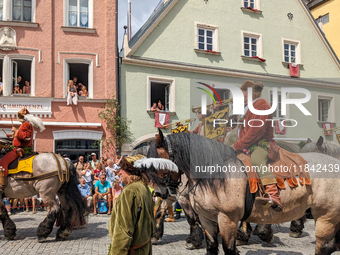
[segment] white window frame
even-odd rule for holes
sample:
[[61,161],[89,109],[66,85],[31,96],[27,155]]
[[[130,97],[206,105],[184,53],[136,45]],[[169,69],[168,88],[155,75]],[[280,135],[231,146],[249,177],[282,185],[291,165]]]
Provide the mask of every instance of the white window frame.
[[262,58],[263,58],[263,53],[262,38],[262,34],[252,32],[244,31],[242,29],[241,33],[242,45],[242,56],[247,57],[252,57],[251,50],[250,52],[250,56],[246,56],[245,54],[244,39],[245,37],[256,38],[257,40],[257,57]]
[[205,51],[206,49],[206,41],[205,44],[205,49],[203,50],[198,47],[199,44],[198,39],[199,38],[198,33],[198,29],[208,30],[213,31],[213,47],[212,51],[219,52],[219,48],[218,31],[218,26],[214,25],[207,24],[199,22],[195,22],[194,30],[195,32],[195,42],[194,47],[196,50],[200,50]]
[[[335,121],[335,98],[333,95],[327,94],[321,94],[317,95],[317,120],[318,122],[327,123],[334,123]],[[329,100],[330,102],[330,103],[328,111],[328,119],[329,120],[325,121],[320,120],[320,100]]]
[[[89,15],[88,20],[89,18],[89,25],[88,27],[74,26],[70,26],[73,28],[93,28],[93,15],[94,17],[93,11],[94,5],[93,0],[88,0]],[[64,26],[66,27],[70,27],[69,24],[69,0],[64,0]],[[79,22],[79,19],[78,20]]]
[[[277,120],[282,119],[289,119],[290,117],[290,106],[288,103],[286,106],[286,115],[279,116],[279,108],[281,108],[282,96],[281,101],[279,100],[278,99],[278,104],[277,108],[273,113],[273,119]],[[268,101],[272,106],[271,94],[272,96],[273,91],[274,90],[270,89],[268,91]],[[281,90],[277,90],[279,96],[280,95],[281,97]],[[289,97],[289,93],[287,93],[286,96],[287,100]],[[275,117],[274,114],[275,113],[278,117]]]
[[[13,81],[12,76],[13,78],[12,60],[24,60],[31,61],[31,79],[30,83],[31,87],[31,92],[30,96],[35,96],[35,57],[31,55],[16,54],[12,54],[10,55],[4,55],[3,58],[3,68],[2,73],[3,77],[2,77],[4,89],[3,90],[3,96],[12,96],[13,94]],[[22,95],[20,94],[19,94],[20,97]],[[2,58],[1,56],[0,54],[0,58]]]
[[[254,0],[254,8],[253,9],[261,10],[260,9],[260,0]],[[243,8],[247,8],[244,3],[245,3],[245,0],[241,0],[241,5]],[[247,0],[249,1],[251,0]]]
[[89,94],[87,98],[93,98],[94,92],[94,87],[93,76],[94,78],[93,71],[93,61],[92,59],[78,58],[68,58],[63,60],[64,72],[63,77],[64,75],[63,95],[66,99],[67,97],[67,87],[70,75],[69,66],[68,64],[87,64],[89,65],[88,76],[88,84],[86,85],[88,89],[87,89]]
[[285,50],[284,45],[286,44],[295,45],[296,47],[296,63],[294,64],[302,64],[301,57],[301,42],[297,40],[288,39],[282,38],[282,46],[283,62],[286,63],[290,63],[290,61],[288,62],[285,61]]
[[150,111],[151,107],[151,84],[152,82],[163,83],[169,83],[170,88],[169,89],[169,107],[168,111],[170,112],[174,112],[176,111],[175,104],[175,79],[163,77],[161,77],[147,76],[147,95],[146,106],[147,111]]
[[[13,21],[13,5],[13,0],[3,0],[3,21]],[[15,22],[23,22],[34,23],[36,20],[36,0],[32,0],[31,16],[31,20],[30,22],[26,21],[14,21]]]

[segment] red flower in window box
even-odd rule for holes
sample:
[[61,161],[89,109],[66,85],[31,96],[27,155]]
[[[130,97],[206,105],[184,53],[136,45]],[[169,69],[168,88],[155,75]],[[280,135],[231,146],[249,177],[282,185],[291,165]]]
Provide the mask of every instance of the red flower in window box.
[[255,9],[251,7],[247,7],[246,9],[249,9],[255,12],[258,12],[258,9]]
[[261,58],[257,56],[252,56],[252,58],[254,58],[258,59],[262,62],[266,62],[266,59]]
[[206,50],[206,52],[214,53],[218,53],[216,51],[208,50]]

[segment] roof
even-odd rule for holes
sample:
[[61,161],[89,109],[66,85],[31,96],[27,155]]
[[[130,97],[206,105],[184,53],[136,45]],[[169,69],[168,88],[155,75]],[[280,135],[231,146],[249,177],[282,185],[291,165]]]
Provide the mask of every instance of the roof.
[[171,4],[174,0],[169,0],[166,2],[165,0],[164,2],[160,7],[153,12],[149,18],[143,25],[130,40],[129,43],[129,47],[131,48],[135,47],[134,46],[143,36],[152,26],[158,19],[166,10]]
[[325,2],[330,1],[328,0],[304,0],[305,3],[309,9],[311,9],[315,8],[320,5],[324,3]]

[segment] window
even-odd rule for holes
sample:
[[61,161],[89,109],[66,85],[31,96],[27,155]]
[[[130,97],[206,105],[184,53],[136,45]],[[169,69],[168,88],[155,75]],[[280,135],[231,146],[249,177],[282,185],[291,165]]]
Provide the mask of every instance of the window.
[[301,64],[301,55],[300,42],[298,41],[283,39],[283,60],[285,63],[300,64]]
[[70,140],[56,140],[55,143],[55,153],[58,153],[62,155],[64,154],[68,154],[69,155],[72,162],[76,162],[78,160],[79,156],[84,156],[86,161],[87,161],[91,158],[90,154],[94,152],[95,153],[99,156],[100,154],[100,147],[97,140],[82,140],[72,139]]
[[13,0],[12,13],[12,20],[14,21],[18,21],[31,22],[32,10],[32,1],[30,0]]
[[150,106],[154,105],[152,104],[154,103],[158,103],[160,100],[163,105],[164,105],[164,109],[165,111],[169,111],[170,101],[169,103],[170,89],[170,85],[169,83],[157,82],[151,82],[151,99]]
[[65,7],[64,8],[65,10],[64,25],[70,27],[92,28],[93,26],[93,0],[64,0]]
[[78,91],[78,95],[80,95],[80,98],[86,98],[86,95],[82,92],[86,90],[81,91],[81,87],[84,86],[84,89],[86,89],[88,93],[87,98],[93,98],[93,61],[90,59],[80,59],[76,58],[74,59],[64,59],[64,97],[67,97],[67,85],[69,80],[73,80],[73,79],[76,75],[77,79],[77,84],[81,83]]
[[198,49],[203,50],[208,50],[212,51],[213,49],[213,35],[214,31],[213,30],[203,29],[199,28],[198,31]]
[[257,43],[258,39],[253,37],[245,36],[244,39],[244,55],[249,57],[256,56],[258,55],[257,50],[258,50]]
[[245,8],[256,10],[259,10],[260,8],[260,0],[242,0],[242,4],[244,5],[241,5]]
[[[2,73],[1,79],[3,86],[3,90],[2,92],[3,96],[35,96],[35,56],[16,54],[12,54],[10,55],[5,55],[0,61],[0,66],[1,70],[9,70]],[[16,89],[16,91],[13,90]]]
[[293,63],[296,64],[296,45],[292,44],[285,43],[284,46],[284,54],[285,62],[289,63]]
[[[281,103],[282,101],[281,96],[281,92],[278,91],[278,95],[277,93],[278,99],[278,104],[276,109],[273,113],[273,118],[281,118],[285,117],[281,114]],[[273,93],[274,92],[270,91],[270,105],[273,105]]]
[[321,16],[320,14],[319,18],[316,19],[316,21],[319,25],[320,22],[322,25],[328,24],[326,23],[329,23],[329,13],[326,14]]
[[218,48],[218,28],[217,26],[199,23],[195,22],[195,39],[196,37],[195,43],[195,47],[198,51],[202,51],[213,52],[217,53],[219,49]]
[[0,0],[0,20],[3,20],[3,0]]
[[324,122],[331,121],[330,114],[331,103],[331,99],[327,98],[319,98],[318,101],[318,120]]
[[253,33],[245,32],[242,31],[243,43],[243,56],[248,57],[258,57],[262,58],[262,35]]
[[158,103],[160,100],[164,108],[165,111],[175,112],[175,81],[171,79],[155,77],[148,77],[148,81],[147,90],[148,90],[147,97],[147,108],[148,112],[150,110],[154,103]]
[[32,61],[30,60],[13,59],[11,60],[12,66],[12,82],[13,80],[12,89],[12,94],[17,95],[31,95],[31,71]]
[[0,0],[0,20],[6,21],[27,22],[35,22],[35,16],[36,0]]
[[249,7],[255,9],[255,0],[244,0],[244,6],[245,8]]

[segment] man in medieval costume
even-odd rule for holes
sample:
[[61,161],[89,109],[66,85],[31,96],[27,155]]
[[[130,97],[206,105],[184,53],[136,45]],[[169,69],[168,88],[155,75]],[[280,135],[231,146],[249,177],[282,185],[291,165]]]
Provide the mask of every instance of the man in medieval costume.
[[134,162],[145,157],[141,155],[135,155],[122,158],[119,165],[121,167],[119,174],[123,183],[126,185],[121,193],[116,200],[113,206],[112,213],[109,225],[109,231],[112,242],[110,252],[110,254],[118,254],[152,255],[152,245],[150,241],[154,231],[153,202],[152,196],[148,187],[149,181],[146,175],[138,169],[134,167]]
[[0,197],[2,196],[7,185],[8,167],[10,163],[20,156],[21,158],[25,151],[32,151],[33,143],[34,127],[39,128],[41,132],[45,129],[41,119],[38,117],[29,114],[29,112],[25,107],[18,112],[18,121],[22,123],[18,129],[12,127],[13,134],[7,134],[7,138],[13,138],[12,145],[16,147],[6,154],[0,161]]
[[[262,171],[261,166],[267,166],[268,156],[268,142],[272,141],[274,137],[271,121],[265,121],[268,119],[272,119],[272,114],[268,115],[257,115],[251,112],[247,105],[245,108],[245,115],[240,118],[239,122],[244,121],[245,124],[240,124],[238,137],[238,141],[234,143],[232,147],[238,152],[241,153],[251,154],[250,158],[252,165],[258,167],[257,173],[265,190],[265,196],[256,198],[257,201],[264,205],[269,202],[274,210],[279,212],[282,211],[282,206],[277,185],[277,181],[272,172],[268,168],[268,171]],[[261,95],[263,88],[263,84],[261,83],[250,81],[246,81],[242,84],[241,89],[244,95],[245,104],[248,104],[248,93],[247,88],[252,87],[252,102],[255,109],[260,110],[269,110],[271,107],[268,101],[262,98]],[[263,120],[261,121],[251,121],[251,127],[248,123],[249,120]]]

